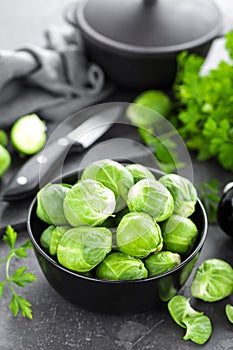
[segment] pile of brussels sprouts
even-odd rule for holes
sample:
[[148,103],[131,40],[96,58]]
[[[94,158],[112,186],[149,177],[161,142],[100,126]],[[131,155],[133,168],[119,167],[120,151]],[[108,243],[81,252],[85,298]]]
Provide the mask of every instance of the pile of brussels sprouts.
[[197,193],[192,183],[187,179],[175,174],[167,174],[157,180],[149,169],[139,164],[124,165],[109,159],[104,159],[93,163],[85,168],[79,181],[72,186],[67,184],[48,184],[37,193],[37,216],[49,225],[41,235],[40,242],[43,249],[58,261],[63,266],[73,271],[92,277],[108,280],[126,280],[141,279],[159,275],[179,265],[182,260],[192,249],[198,233],[197,227],[189,217],[194,212],[197,199]]

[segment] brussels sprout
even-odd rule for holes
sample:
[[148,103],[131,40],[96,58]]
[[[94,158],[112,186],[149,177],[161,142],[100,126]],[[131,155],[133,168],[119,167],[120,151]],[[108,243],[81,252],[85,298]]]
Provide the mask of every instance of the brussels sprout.
[[233,270],[230,264],[220,259],[208,259],[203,262],[198,268],[192,282],[191,288],[191,292],[194,297],[210,302],[221,300],[225,298],[233,293]]
[[195,209],[195,205],[197,201],[197,192],[193,184],[187,179],[183,177],[176,174],[168,174],[163,176],[158,180],[168,189],[172,196],[174,201],[174,213],[183,216],[188,217],[193,213]]
[[181,263],[181,259],[179,254],[168,251],[163,251],[153,254],[146,258],[144,262],[147,269],[149,273],[149,277],[155,276],[163,273],[170,270],[175,267],[179,265]]
[[135,125],[139,127],[144,128],[148,130],[152,130],[157,125],[158,121],[165,117],[170,113],[171,107],[171,102],[169,98],[166,94],[161,91],[154,90],[150,90],[145,92],[140,95],[135,99],[134,104],[131,104],[127,111],[127,115],[131,122]]
[[3,176],[8,169],[11,163],[11,157],[9,153],[6,148],[1,145],[0,146],[0,179]]
[[174,207],[173,199],[170,193],[166,188],[166,187],[156,180],[143,179],[136,183],[130,190],[128,196],[128,206],[131,211],[143,212],[147,213],[153,217],[157,221],[164,221],[172,214]]
[[51,225],[57,226],[69,224],[64,214],[63,206],[64,200],[66,196],[70,189],[65,185],[61,184],[48,184],[40,190],[37,194],[37,206],[36,213],[39,218],[43,221]]
[[50,244],[49,247],[49,251],[50,255],[56,255],[57,251],[58,244],[61,238],[65,233],[65,232],[69,230],[71,228],[68,226],[57,226],[59,227],[55,227],[51,234]]
[[98,181],[113,191],[116,199],[116,207],[115,211],[119,211],[124,207],[126,202],[129,189],[134,185],[133,177],[129,171],[121,164],[115,161],[107,159],[103,160],[97,161],[93,163],[86,167],[82,175],[82,179],[92,179]]
[[164,245],[164,249],[180,254],[185,254],[189,253],[193,246],[197,236],[198,232],[196,225],[188,218],[176,215],[172,215],[167,221],[161,224],[161,227]]
[[40,237],[40,242],[42,247],[47,251],[49,251],[50,244],[51,240],[51,237],[52,233],[55,228],[56,227],[52,225],[48,227],[43,231],[43,232]]
[[145,167],[143,165],[137,164],[131,164],[126,166],[126,169],[129,170],[133,177],[134,181],[134,183],[136,183],[141,180],[144,179],[150,179],[154,180],[155,178],[153,174]]
[[116,238],[118,248],[121,252],[140,258],[144,258],[148,256],[151,252],[157,252],[161,250],[163,245],[160,227],[148,214],[136,212],[132,212],[124,216],[117,227]]
[[64,203],[64,212],[67,219],[69,223],[73,226],[81,226],[86,225],[97,226],[102,224],[113,212],[115,208],[115,197],[113,191],[106,187],[101,183],[91,179],[81,180],[70,189],[66,196]]
[[111,250],[112,244],[112,235],[110,230],[106,228],[102,227],[88,227],[84,226],[82,227],[73,228],[67,231],[61,238],[58,244],[57,250],[57,254],[58,262],[65,267],[71,270],[79,272],[85,272],[89,271],[99,264]]
[[106,257],[99,265],[96,270],[96,276],[101,279],[112,280],[130,280],[146,278],[149,275],[143,263],[140,259],[125,254],[120,252],[113,252]]
[[45,229],[41,235],[40,240],[40,242],[42,246],[45,250],[49,252],[50,255],[56,255],[58,243],[59,243],[60,239],[66,231],[70,229],[70,227],[66,226],[60,226],[56,227],[52,225]]

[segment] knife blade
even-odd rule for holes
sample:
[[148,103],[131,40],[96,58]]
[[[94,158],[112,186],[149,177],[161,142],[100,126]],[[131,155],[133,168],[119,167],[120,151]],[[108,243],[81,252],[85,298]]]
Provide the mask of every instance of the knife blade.
[[73,148],[77,152],[83,152],[88,148],[104,134],[118,119],[121,115],[122,107],[116,105],[105,109],[89,118],[65,136],[58,139],[50,144],[47,143],[46,147],[40,152],[28,160],[10,182],[2,194],[2,199],[5,201],[14,201],[26,198],[32,195],[38,191],[39,187],[43,186],[54,178],[62,174],[62,166],[67,155]]

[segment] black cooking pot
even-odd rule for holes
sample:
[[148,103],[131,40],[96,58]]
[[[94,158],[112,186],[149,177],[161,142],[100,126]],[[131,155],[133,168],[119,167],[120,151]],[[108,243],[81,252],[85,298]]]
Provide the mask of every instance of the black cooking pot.
[[149,88],[167,88],[173,84],[177,69],[176,59],[178,54],[184,50],[206,57],[213,40],[221,35],[222,25],[222,16],[216,5],[210,0],[81,0],[67,9],[65,16],[68,22],[75,26],[80,33],[83,40],[88,57],[102,67],[108,78],[116,84],[123,87],[144,89]]

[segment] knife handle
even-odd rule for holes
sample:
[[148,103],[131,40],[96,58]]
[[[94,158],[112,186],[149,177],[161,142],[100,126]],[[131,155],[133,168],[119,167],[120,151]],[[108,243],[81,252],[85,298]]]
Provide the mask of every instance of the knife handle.
[[[27,197],[36,193],[40,187],[44,186],[48,182],[62,174],[62,169],[66,155],[70,152],[73,147],[73,143],[67,138],[60,138],[60,139],[51,144],[47,146],[40,152],[34,156],[30,158],[20,170],[14,177],[11,181],[5,192],[2,196],[4,200],[10,201],[15,200],[19,200]],[[74,146],[76,152],[83,152],[83,146],[79,143],[75,142]]]

